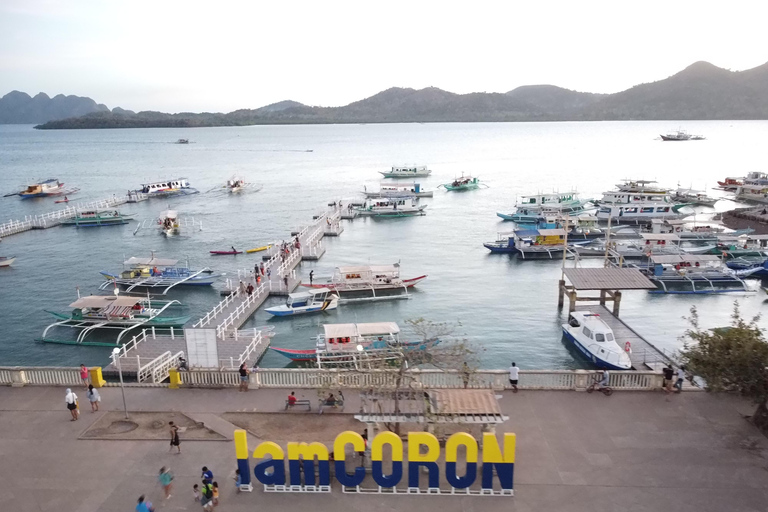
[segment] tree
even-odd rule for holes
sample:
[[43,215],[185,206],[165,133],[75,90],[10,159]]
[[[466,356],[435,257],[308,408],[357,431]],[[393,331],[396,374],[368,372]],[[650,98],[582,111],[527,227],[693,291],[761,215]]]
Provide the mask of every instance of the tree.
[[690,372],[703,378],[709,391],[737,393],[754,401],[758,405],[752,419],[753,423],[764,432],[768,433],[768,343],[762,330],[757,326],[758,316],[747,322],[741,315],[738,302],[734,302],[731,326],[706,330],[700,328],[698,312],[695,307],[691,307],[691,315],[689,319],[692,328],[686,331],[685,349],[681,352],[682,360]]

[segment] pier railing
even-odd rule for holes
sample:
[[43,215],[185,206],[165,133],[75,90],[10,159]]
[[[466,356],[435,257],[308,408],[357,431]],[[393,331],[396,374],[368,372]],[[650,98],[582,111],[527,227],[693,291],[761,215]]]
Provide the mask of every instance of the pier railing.
[[[391,370],[354,371],[350,370],[289,369],[259,369],[251,374],[250,386],[254,388],[329,388],[365,389],[370,388],[395,388],[399,372]],[[576,370],[520,370],[518,388],[530,390],[585,390],[597,376],[596,371]],[[46,367],[0,367],[0,385],[22,386],[27,385],[71,386],[81,384],[78,368]],[[437,389],[464,388],[465,373],[458,371],[422,370],[407,371],[399,386],[421,389]],[[663,383],[663,374],[654,372],[619,371],[611,373],[609,385],[617,390],[644,391],[660,389]],[[179,372],[182,384],[192,387],[213,387],[236,386],[240,383],[237,370],[192,370]],[[506,370],[480,370],[469,374],[465,387],[473,389],[511,389]],[[168,370],[177,367],[180,353],[173,355],[168,352],[154,361],[143,366],[142,370],[152,369],[145,375],[144,380],[151,378],[157,383],[166,379]],[[252,350],[258,349],[260,342],[254,340]],[[238,358],[247,361],[247,350]]]
[[202,328],[211,323],[216,317],[218,315],[232,303],[238,295],[238,290],[235,289],[233,292],[228,295],[208,313],[193,324],[193,328]]
[[258,301],[261,294],[266,292],[266,287],[265,283],[262,283],[241,303],[216,327],[216,334],[218,338],[223,338],[231,327],[235,325],[236,320],[250,309],[252,305]]
[[137,381],[140,383],[150,380],[152,384],[162,382],[168,378],[170,369],[174,368],[178,368],[180,361],[184,354],[182,351],[172,354],[169,350],[162,354],[145,365],[139,368],[137,374]]

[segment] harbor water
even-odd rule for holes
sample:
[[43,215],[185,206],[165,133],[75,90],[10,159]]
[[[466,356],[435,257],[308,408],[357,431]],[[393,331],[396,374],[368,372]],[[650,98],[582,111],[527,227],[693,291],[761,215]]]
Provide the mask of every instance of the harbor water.
[[[323,323],[393,321],[421,318],[456,324],[455,333],[478,348],[483,368],[506,368],[512,360],[525,369],[585,368],[587,364],[563,342],[561,327],[566,315],[557,309],[557,286],[561,261],[520,261],[505,255],[491,255],[481,244],[514,227],[495,216],[497,212],[511,212],[519,195],[577,189],[583,197],[599,197],[624,178],[656,179],[663,186],[713,190],[717,180],[765,168],[763,142],[768,136],[767,121],[716,121],[706,122],[490,123],[270,126],[224,128],[38,131],[27,125],[0,125],[0,193],[11,192],[42,178],[54,177],[81,190],[70,198],[74,202],[97,200],[139,188],[141,183],[186,177],[201,194],[122,205],[120,211],[135,214],[137,220],[154,219],[169,206],[190,224],[181,237],[166,238],[151,227],[134,232],[138,223],[100,228],[58,227],[13,235],[0,241],[0,256],[18,256],[12,268],[0,268],[0,365],[106,365],[110,348],[47,345],[36,340],[54,319],[45,310],[65,311],[78,295],[96,294],[103,280],[98,271],[119,271],[124,258],[149,255],[187,260],[193,268],[211,267],[229,278],[261,261],[260,253],[211,257],[210,250],[247,249],[290,238],[290,232],[308,224],[328,202],[358,198],[364,187],[376,189],[381,172],[396,164],[427,164],[434,175],[419,180],[424,189],[435,191],[423,217],[342,221],[344,232],[337,238],[325,237],[326,254],[317,262],[305,262],[297,269],[305,278],[311,269],[317,278],[331,275],[337,265],[400,263],[403,278],[428,275],[407,300],[346,305],[326,314],[273,319],[261,309],[243,327],[274,325],[273,346],[302,349],[312,348]],[[670,351],[681,347],[690,307],[697,306],[704,328],[728,323],[736,299],[749,319],[766,308],[765,293],[753,282],[757,293],[713,295],[653,295],[643,291],[624,292],[620,317],[656,346]],[[54,198],[25,199],[0,198],[0,223],[55,210]],[[173,291],[170,296],[187,304],[193,319],[202,316],[221,299],[216,287]],[[489,187],[467,192],[447,192],[437,186],[463,174],[477,176]],[[679,126],[707,137],[707,141],[661,142],[657,136]],[[231,196],[220,189],[233,174],[264,188]],[[270,350],[261,362],[264,367],[288,366],[288,360]],[[716,205],[717,210],[732,209],[736,204],[725,199]],[[268,307],[285,300],[275,297],[264,303]],[[188,138],[191,144],[173,144],[180,137]],[[585,261],[583,266],[600,266],[600,261]]]

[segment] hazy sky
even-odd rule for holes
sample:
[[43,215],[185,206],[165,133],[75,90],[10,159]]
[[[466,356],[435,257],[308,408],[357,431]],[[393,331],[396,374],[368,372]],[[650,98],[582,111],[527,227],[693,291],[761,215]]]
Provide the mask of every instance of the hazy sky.
[[731,70],[746,70],[768,61],[768,32],[764,26],[768,6],[764,2],[654,1],[471,1],[369,0],[345,1],[107,0],[0,0],[0,96],[12,90],[88,96],[110,107],[172,111],[229,111],[239,108],[254,108],[285,99],[321,106],[344,105],[393,86],[419,88],[433,86],[454,92],[505,92],[523,84],[551,84],[586,92],[617,92],[637,84],[666,78],[700,59]]

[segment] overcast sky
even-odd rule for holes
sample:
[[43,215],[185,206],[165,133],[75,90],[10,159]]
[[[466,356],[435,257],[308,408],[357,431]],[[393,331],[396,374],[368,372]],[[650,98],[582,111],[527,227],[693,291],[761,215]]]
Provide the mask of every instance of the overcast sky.
[[288,98],[310,105],[333,106],[348,104],[393,86],[419,88],[433,86],[453,92],[505,92],[521,85],[552,84],[579,91],[609,93],[668,77],[700,59],[731,70],[745,70],[768,62],[767,5],[762,2],[654,1],[474,1],[366,0],[348,1],[105,0],[0,0],[0,97],[12,90],[88,96],[100,103],[136,110],[187,111],[229,111],[239,108],[255,108]]

